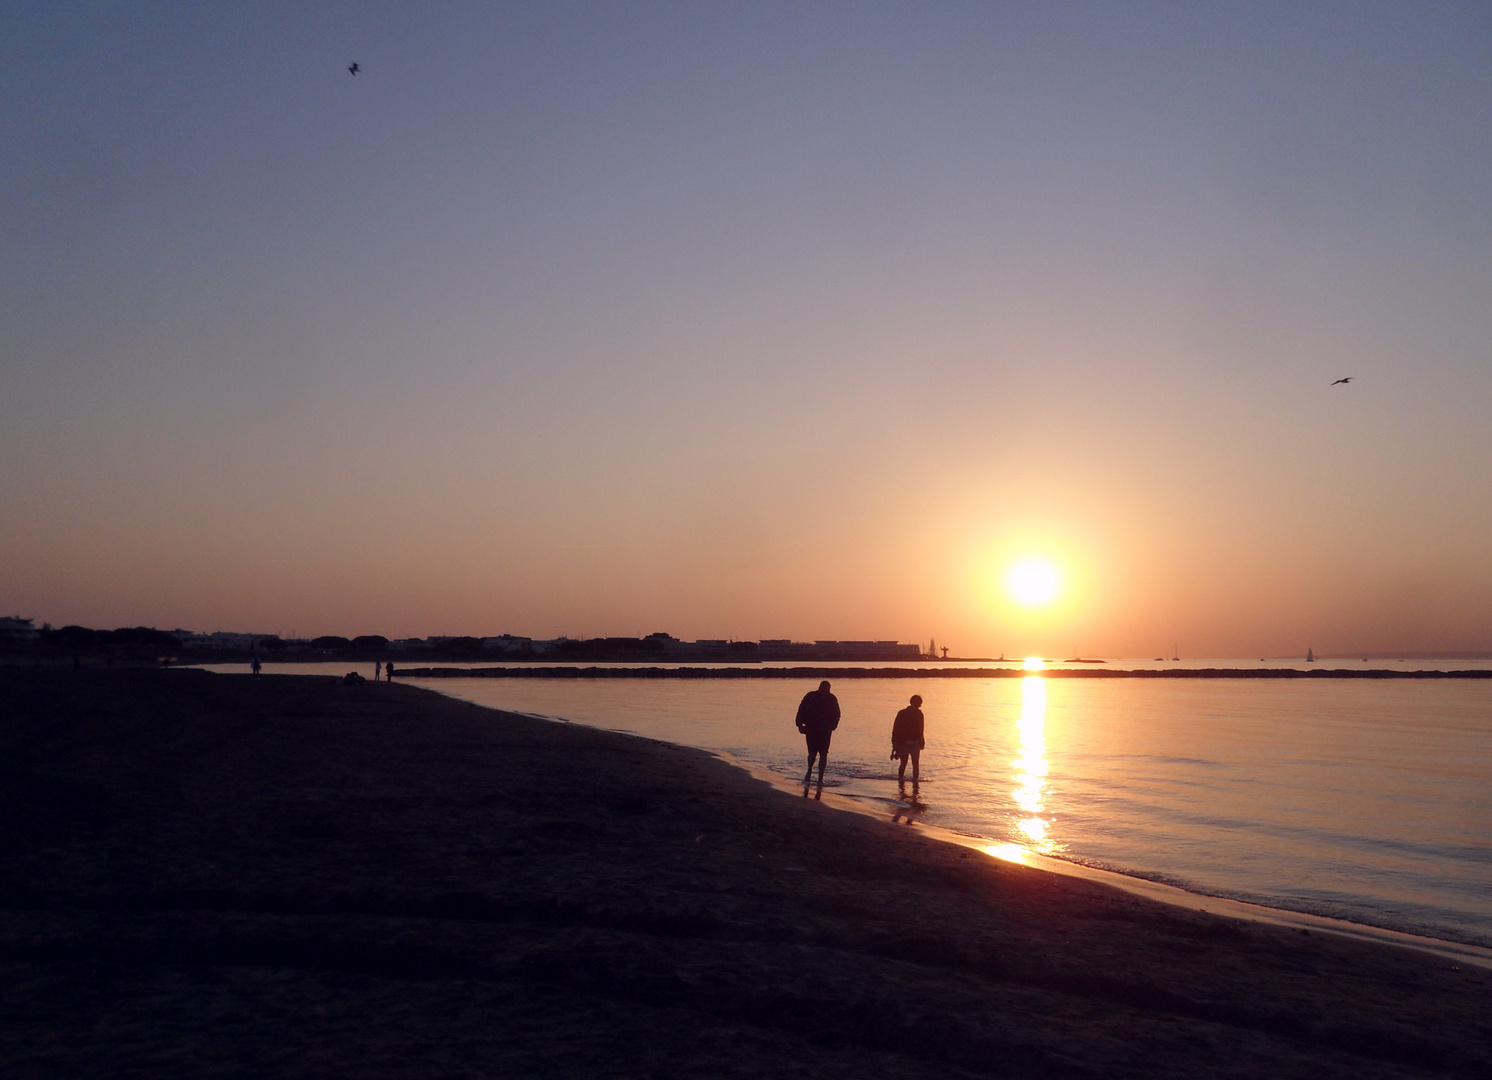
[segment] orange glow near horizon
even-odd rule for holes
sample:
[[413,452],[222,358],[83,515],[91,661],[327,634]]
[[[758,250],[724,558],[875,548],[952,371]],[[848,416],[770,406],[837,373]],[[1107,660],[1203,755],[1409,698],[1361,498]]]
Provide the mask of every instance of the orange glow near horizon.
[[[1209,658],[1492,654],[1491,321],[1475,269],[1492,262],[1479,98],[1492,96],[1486,53],[1446,17],[1272,5],[1237,33],[1227,9],[1105,5],[1043,19],[1006,19],[986,5],[946,5],[909,35],[901,8],[861,5],[846,52],[835,19],[805,6],[643,5],[599,48],[595,20],[558,5],[468,4],[461,17],[410,21],[367,5],[353,31],[365,73],[349,75],[350,55],[308,63],[272,11],[201,5],[200,18],[154,20],[138,5],[99,5],[89,20],[39,3],[5,24],[27,92],[0,96],[3,335],[0,370],[0,616],[63,625],[292,637],[528,637],[933,642],[956,658]],[[276,96],[200,93],[200,56],[221,71],[254,73]]]

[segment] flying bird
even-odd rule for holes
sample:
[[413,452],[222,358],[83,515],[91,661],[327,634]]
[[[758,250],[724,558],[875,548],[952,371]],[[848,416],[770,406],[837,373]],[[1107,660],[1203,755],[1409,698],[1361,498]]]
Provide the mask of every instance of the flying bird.
[[1347,384],[1353,381],[1353,377],[1345,377],[1334,381],[1330,385],[1334,386],[1340,384]]
[[351,75],[356,76],[360,71],[360,63],[354,62],[348,66],[348,70]]

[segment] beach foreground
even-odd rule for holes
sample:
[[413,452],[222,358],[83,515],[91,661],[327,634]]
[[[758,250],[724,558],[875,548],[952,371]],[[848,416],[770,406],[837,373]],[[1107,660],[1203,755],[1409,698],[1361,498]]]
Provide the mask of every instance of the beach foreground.
[[1417,952],[1233,920],[1143,900],[1104,886],[998,862],[895,826],[791,796],[701,752],[597,730],[498,713],[397,684],[335,685],[327,678],[220,676],[195,671],[0,672],[0,1003],[3,1075],[720,1076],[1485,1076],[1492,1072],[1492,975]]

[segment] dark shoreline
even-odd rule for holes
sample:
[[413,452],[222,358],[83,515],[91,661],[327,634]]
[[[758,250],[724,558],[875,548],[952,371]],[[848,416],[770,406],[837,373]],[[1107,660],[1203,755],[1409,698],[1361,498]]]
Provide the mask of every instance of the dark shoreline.
[[395,678],[436,678],[689,679],[831,679],[1020,678],[1034,675],[1060,679],[1492,679],[1492,670],[1465,670],[1321,669],[1317,670],[1204,668],[1198,669],[1083,669],[1047,668],[1042,670],[973,668],[776,667],[772,668],[664,667],[625,668],[596,666],[493,667],[489,668],[425,667],[395,668]]
[[152,670],[0,673],[0,1074],[9,1077],[359,1076],[375,1080],[437,1076],[615,1077],[954,1080],[976,1077],[1348,1080],[1488,1075],[1492,1065],[1492,992],[1487,971],[1415,951],[1264,924],[1146,900],[1095,882],[1029,869],[774,788],[706,753],[638,737],[485,709],[417,687],[313,677]]

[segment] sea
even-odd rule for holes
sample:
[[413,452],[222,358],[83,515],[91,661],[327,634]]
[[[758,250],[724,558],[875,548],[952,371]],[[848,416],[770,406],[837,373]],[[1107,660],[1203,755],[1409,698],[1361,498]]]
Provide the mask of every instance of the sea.
[[[832,741],[824,799],[955,834],[1005,857],[1021,855],[1167,885],[1187,892],[1492,949],[1492,679],[1052,678],[1057,663],[992,678],[844,678],[833,682],[844,718]],[[801,782],[807,756],[793,722],[799,699],[818,679],[438,678],[409,681],[479,705],[611,729],[708,750],[786,783]],[[922,697],[927,730],[919,787],[899,790],[889,740],[892,718],[914,693]],[[1326,661],[1310,668],[1486,670],[1487,661],[1363,661]],[[1108,661],[1107,667],[1306,668],[1300,662],[1216,660],[1174,663]],[[373,668],[345,663],[268,665],[270,671],[334,673]]]

